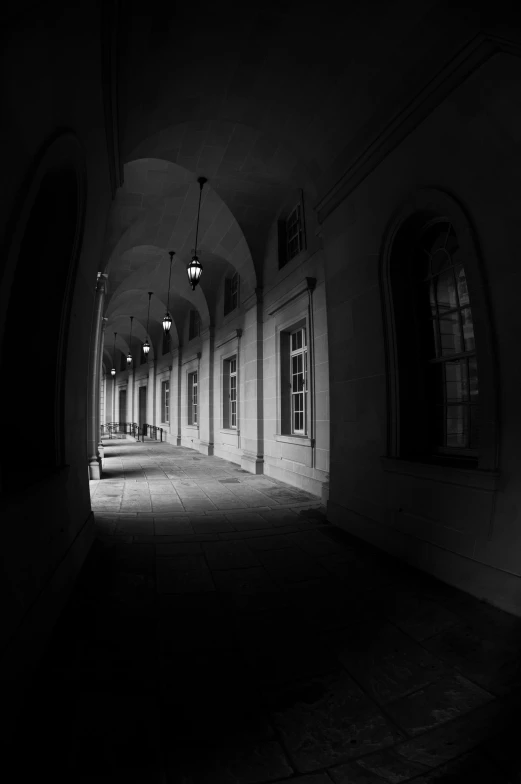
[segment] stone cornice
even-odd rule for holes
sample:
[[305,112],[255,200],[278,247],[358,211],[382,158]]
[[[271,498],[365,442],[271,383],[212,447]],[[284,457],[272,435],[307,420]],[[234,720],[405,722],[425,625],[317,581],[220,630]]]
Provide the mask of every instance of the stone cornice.
[[442,103],[444,99],[494,55],[503,52],[521,56],[521,43],[492,33],[480,32],[459,51],[407,104],[402,107],[376,135],[365,134],[367,139],[342,176],[332,188],[325,194],[315,206],[318,223],[322,224],[343,200],[424,120]]
[[293,288],[271,304],[267,309],[268,315],[273,315],[286,306],[309,291],[313,291],[316,286],[316,278],[306,277],[302,282]]
[[227,343],[231,341],[240,339],[242,335],[243,330],[239,328],[234,330],[233,332],[228,334],[225,338],[221,339],[215,346],[215,350],[216,350]]

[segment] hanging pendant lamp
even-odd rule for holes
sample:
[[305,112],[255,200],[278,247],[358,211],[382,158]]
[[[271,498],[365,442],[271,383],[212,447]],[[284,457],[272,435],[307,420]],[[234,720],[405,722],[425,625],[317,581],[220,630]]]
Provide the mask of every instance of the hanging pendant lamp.
[[115,331],[114,333],[113,356],[112,359],[113,359],[111,372],[111,376],[115,378],[116,373],[115,364],[115,345],[117,333]]
[[198,181],[200,188],[199,200],[197,217],[196,230],[194,254],[190,262],[187,266],[187,270],[188,278],[193,291],[194,290],[199,281],[203,271],[203,268],[197,254],[197,248],[198,230],[200,210],[202,191],[204,185],[208,180],[204,177],[199,177]]
[[131,366],[133,360],[131,352],[131,342],[132,332],[133,316],[130,316],[131,325],[130,330],[129,348],[129,352],[126,359],[127,363],[127,367],[130,369],[130,364]]
[[166,334],[170,331],[172,320],[169,311],[169,296],[171,275],[172,263],[173,257],[175,254],[174,250],[169,252],[170,258],[170,265],[168,286],[167,295],[167,309],[162,323],[164,332]]
[[144,343],[143,344],[142,349],[144,354],[147,356],[150,350],[150,344],[148,340],[149,315],[150,309],[150,303],[151,297],[153,292],[148,292],[149,298],[148,310],[147,319],[146,338]]

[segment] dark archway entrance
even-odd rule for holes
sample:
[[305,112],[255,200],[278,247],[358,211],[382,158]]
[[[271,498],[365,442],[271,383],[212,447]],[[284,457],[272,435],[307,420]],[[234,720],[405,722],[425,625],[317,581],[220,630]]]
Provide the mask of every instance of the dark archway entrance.
[[[0,408],[3,420],[4,447],[1,459],[2,491],[9,493],[31,485],[65,465],[64,402],[65,358],[71,296],[73,288],[81,216],[80,185],[76,168],[72,163],[62,162],[43,176],[24,230],[11,287],[0,360],[0,374],[3,380],[0,396]],[[16,384],[16,394],[11,394],[10,377],[14,371],[19,374],[18,359],[20,355],[28,358],[28,383]],[[31,440],[31,464],[26,462],[28,430],[37,436]]]

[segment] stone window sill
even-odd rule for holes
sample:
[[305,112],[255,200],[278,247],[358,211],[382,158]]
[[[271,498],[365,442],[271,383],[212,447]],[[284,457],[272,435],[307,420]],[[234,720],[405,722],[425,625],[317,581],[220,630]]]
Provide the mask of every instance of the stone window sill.
[[229,434],[238,435],[239,431],[235,428],[222,428],[221,430],[220,428],[220,433],[225,434]]
[[499,485],[499,472],[485,471],[474,468],[463,468],[431,463],[418,462],[396,458],[381,457],[382,465],[385,471],[451,484],[475,488],[491,492],[496,490]]
[[308,447],[313,447],[313,440],[305,436],[301,436],[293,435],[292,436],[279,434],[274,434],[275,441],[279,442]]
[[199,430],[199,426],[197,425],[185,425],[185,429],[194,430]]

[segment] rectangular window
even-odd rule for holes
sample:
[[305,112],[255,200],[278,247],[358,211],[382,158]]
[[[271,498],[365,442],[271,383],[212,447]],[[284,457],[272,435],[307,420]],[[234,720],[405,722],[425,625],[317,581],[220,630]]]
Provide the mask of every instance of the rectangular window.
[[197,425],[198,421],[197,417],[198,415],[198,372],[193,372],[188,374],[188,425]]
[[279,269],[281,268],[300,253],[306,247],[303,201],[303,193],[301,190],[301,196],[300,200],[294,207],[285,219],[280,219],[277,224],[278,234],[278,261]]
[[230,428],[237,428],[237,362],[235,357],[230,362]]
[[169,423],[169,381],[162,381],[161,388],[161,421],[164,423]]
[[163,355],[167,353],[170,349],[170,333],[163,330],[162,343],[162,353]]
[[291,397],[291,434],[304,435],[306,431],[306,404],[307,382],[307,357],[306,334],[305,328],[301,328],[291,333],[290,344],[290,375]]
[[286,239],[287,247],[286,256],[288,262],[297,255],[303,248],[303,235],[301,211],[301,205],[297,204],[290,214],[286,222]]
[[238,307],[239,303],[239,276],[237,272],[231,277],[225,279],[225,291],[224,314],[225,315]]
[[226,429],[237,429],[237,359],[235,356],[223,361],[223,427]]
[[190,310],[189,333],[189,340],[192,340],[200,335],[200,319],[199,314],[197,310]]

